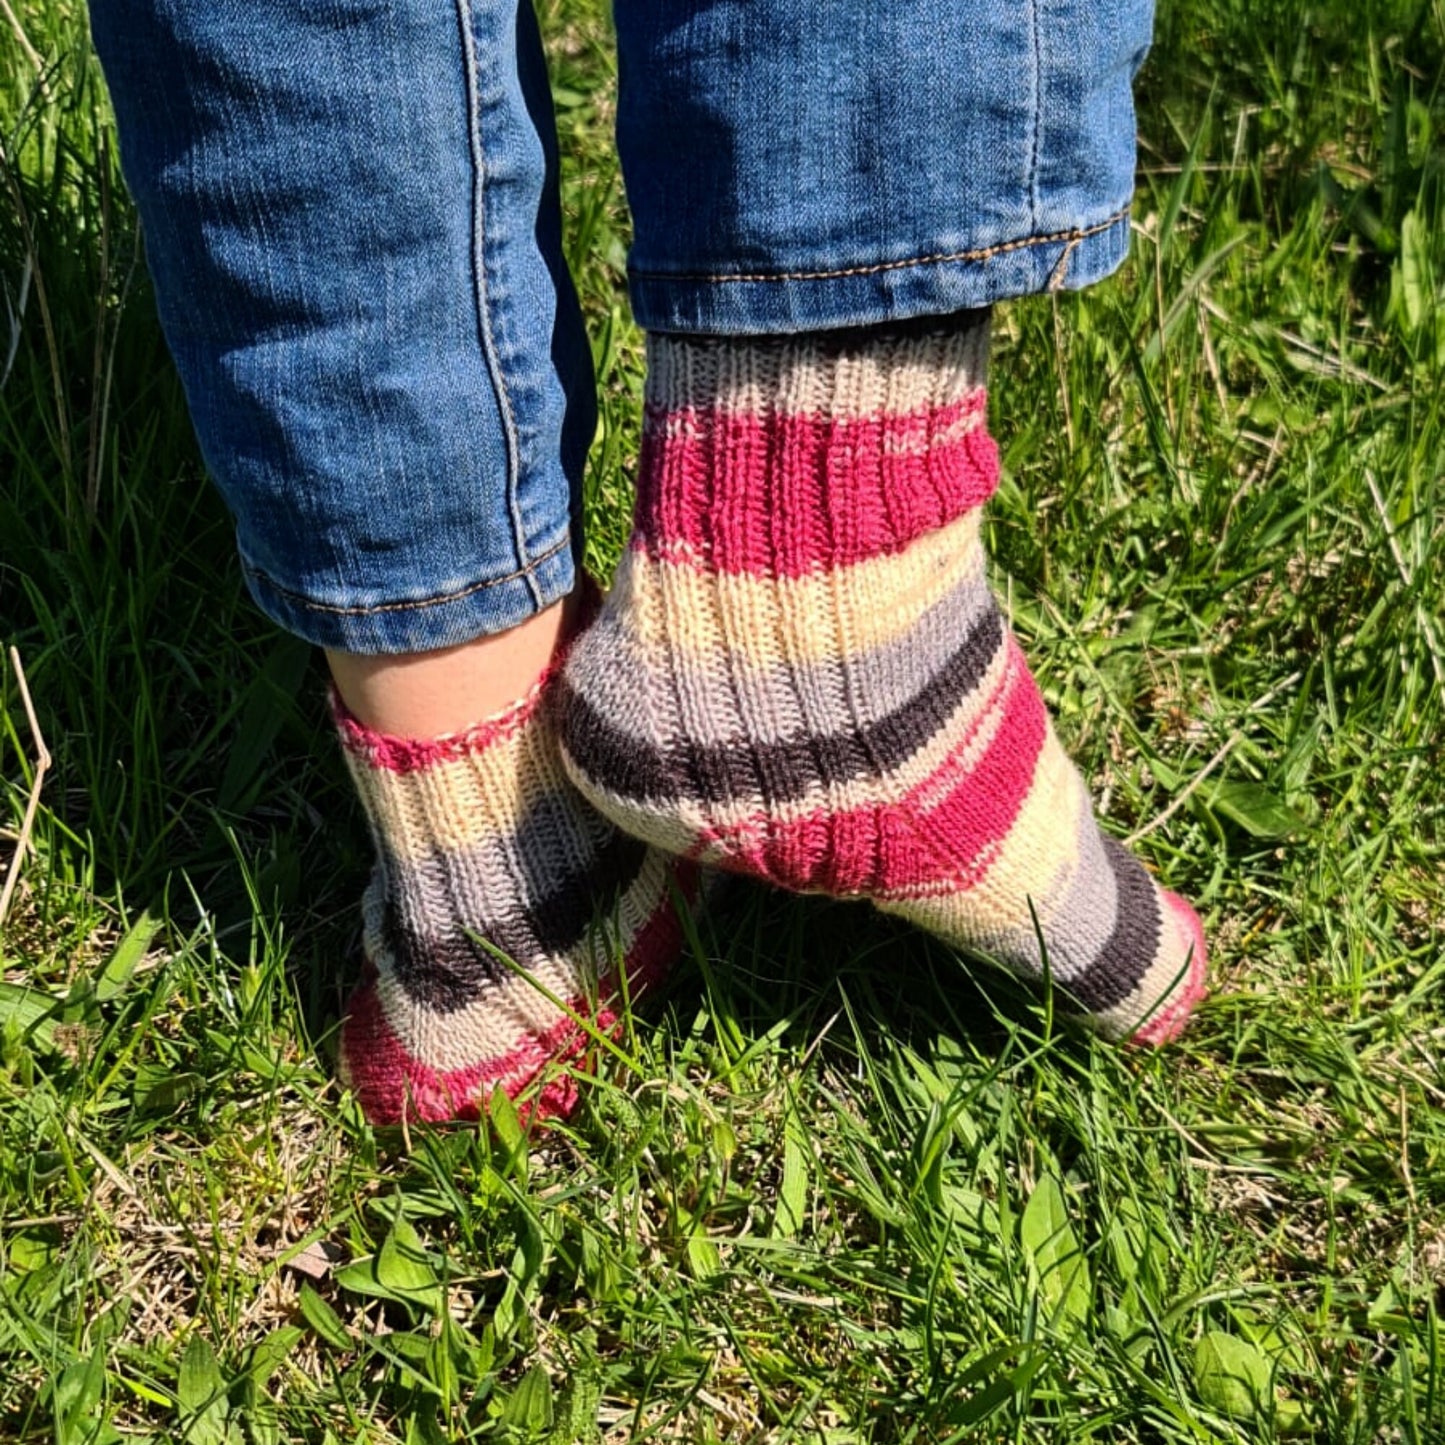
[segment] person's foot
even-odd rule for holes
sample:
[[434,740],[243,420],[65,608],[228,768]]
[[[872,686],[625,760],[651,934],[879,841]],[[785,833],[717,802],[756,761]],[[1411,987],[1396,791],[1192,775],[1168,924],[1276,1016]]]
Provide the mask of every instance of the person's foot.
[[[377,864],[363,903],[365,975],[350,1004],[341,1035],[341,1073],[373,1123],[477,1118],[498,1086],[514,1097],[553,1065],[574,1061],[588,1048],[588,1034],[570,1016],[575,1012],[605,1032],[617,1021],[613,1008],[624,975],[633,996],[664,974],[680,952],[681,934],[668,883],[675,875],[686,897],[694,893],[697,871],[622,833],[587,806],[562,773],[550,705],[554,675],[550,669],[525,697],[494,717],[448,736],[425,740],[394,738],[365,728],[333,700],[343,747],[376,841]],[[576,1082],[565,1068],[557,1068],[530,1100],[532,1117],[562,1116],[576,1103]]]
[[674,853],[753,875],[793,890],[869,899],[954,943],[1036,976],[1044,967],[1102,1033],[1160,1042],[1176,1034],[1204,990],[1205,946],[1196,913],[1097,828],[1083,781],[1058,744],[1037,687],[986,582],[980,508],[997,487],[997,450],[985,427],[986,312],[943,324],[761,341],[649,339],[649,377],[635,529],[613,591],[565,665],[559,715],[566,770],[591,803],[622,829]]

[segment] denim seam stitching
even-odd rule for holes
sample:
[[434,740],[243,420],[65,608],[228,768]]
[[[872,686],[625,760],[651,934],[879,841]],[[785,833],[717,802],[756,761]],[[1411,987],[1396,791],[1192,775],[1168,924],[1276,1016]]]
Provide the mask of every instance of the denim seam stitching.
[[986,260],[994,256],[1038,245],[1062,242],[1078,242],[1113,228],[1130,215],[1130,206],[1126,206],[1105,220],[1090,227],[1019,239],[980,249],[929,255],[856,267],[805,272],[751,273],[676,273],[652,270],[634,270],[630,273],[634,279],[653,279],[671,282],[699,281],[716,283],[731,282],[750,283],[822,280],[871,274],[913,267],[954,262]]
[[456,0],[465,74],[469,150],[473,171],[474,201],[471,256],[479,338],[501,418],[507,457],[506,495],[512,527],[514,552],[522,566],[515,576],[527,575],[534,603],[541,605],[541,596],[530,576],[529,548],[518,504],[520,473],[520,448],[514,411],[492,331],[486,257],[487,240],[486,163],[480,116],[481,101],[476,43],[472,27],[472,0]]
[[529,582],[531,591],[536,595],[535,574],[546,563],[570,545],[570,537],[565,536],[522,568],[500,577],[485,579],[454,592],[411,601],[384,603],[371,606],[339,606],[317,602],[276,582],[265,571],[242,559],[244,569],[249,576],[275,595],[299,606],[307,611],[331,615],[362,616],[391,612],[421,610],[462,600],[479,592],[525,578]]
[[1031,35],[1032,77],[1032,129],[1030,163],[1028,182],[1031,225],[1037,226],[1040,218],[1039,172],[1043,128],[1043,62],[1041,28],[1038,10],[1040,0],[1030,0],[1028,9]]

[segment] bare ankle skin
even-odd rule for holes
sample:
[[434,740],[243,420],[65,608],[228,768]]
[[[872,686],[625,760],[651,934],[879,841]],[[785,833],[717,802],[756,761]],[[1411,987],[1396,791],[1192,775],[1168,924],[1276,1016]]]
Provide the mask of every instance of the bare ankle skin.
[[325,657],[342,700],[354,717],[374,731],[403,737],[430,738],[457,731],[504,709],[527,691],[552,658],[571,613],[570,597],[504,632],[440,650],[405,654],[367,655],[328,651]]

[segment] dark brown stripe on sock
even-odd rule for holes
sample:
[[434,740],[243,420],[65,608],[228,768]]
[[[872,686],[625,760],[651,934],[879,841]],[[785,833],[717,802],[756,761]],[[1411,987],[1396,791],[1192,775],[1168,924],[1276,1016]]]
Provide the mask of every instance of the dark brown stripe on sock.
[[[574,947],[597,917],[638,877],[648,852],[645,844],[616,830],[586,872],[566,877],[555,892],[527,907],[515,909],[498,917],[478,919],[471,930],[487,939],[507,957],[524,963],[545,956],[557,956]],[[383,925],[383,946],[390,952],[397,981],[412,1000],[439,1013],[453,1012],[475,1003],[481,994],[513,977],[512,972],[492,953],[461,931],[444,937],[423,934],[403,924],[395,907],[388,907]]]
[[564,746],[593,782],[617,796],[662,803],[684,800],[714,805],[759,799],[768,807],[802,798],[812,787],[844,784],[863,776],[885,775],[903,765],[929,741],[988,670],[1004,641],[1002,619],[993,605],[980,616],[952,656],[909,703],[877,721],[847,733],[792,738],[784,741],[705,745],[683,738],[661,749],[611,723],[562,677],[560,718]]

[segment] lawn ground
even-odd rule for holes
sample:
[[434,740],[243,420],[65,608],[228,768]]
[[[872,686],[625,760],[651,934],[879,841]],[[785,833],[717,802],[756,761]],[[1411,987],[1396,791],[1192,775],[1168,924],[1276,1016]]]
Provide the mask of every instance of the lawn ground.
[[[0,23],[0,363],[0,641],[18,648],[51,764],[0,944],[0,1438],[12,1440],[709,1442],[1445,1442],[1445,755],[1445,9],[1439,0],[1304,4],[1166,0],[1141,90],[1141,172],[1133,256],[1122,274],[1084,295],[1029,299],[999,312],[991,408],[1007,471],[989,530],[999,589],[1110,827],[1201,906],[1213,943],[1212,995],[1183,1043],[1158,1056],[1114,1051],[1067,1028],[1045,998],[857,909],[748,892],[704,919],[667,993],[643,1003],[570,1127],[530,1146],[514,1129],[374,1132],[332,1080],[334,1029],[352,970],[367,844],[326,724],[318,664],[245,602],[223,510],[206,485],[157,326],[101,84],[77,0],[30,0]],[[569,239],[602,376],[603,418],[588,478],[589,563],[605,579],[626,533],[642,359],[621,286],[626,224],[609,144],[612,62],[597,0],[544,5],[565,156]],[[0,824],[13,851],[40,753],[8,658],[0,685]]]

